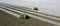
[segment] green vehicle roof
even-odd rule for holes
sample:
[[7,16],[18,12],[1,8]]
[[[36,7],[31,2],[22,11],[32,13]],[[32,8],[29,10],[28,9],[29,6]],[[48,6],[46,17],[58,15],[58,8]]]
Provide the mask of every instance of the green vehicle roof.
[[21,18],[25,19],[27,15],[28,16],[27,14],[26,14],[21,14]]

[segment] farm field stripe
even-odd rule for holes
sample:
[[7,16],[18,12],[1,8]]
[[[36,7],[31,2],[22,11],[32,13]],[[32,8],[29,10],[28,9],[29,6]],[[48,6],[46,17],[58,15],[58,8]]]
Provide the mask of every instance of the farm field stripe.
[[8,11],[4,9],[0,8],[0,10],[1,10],[12,15],[16,17],[19,17],[19,15],[10,11]]
[[[33,16],[34,18],[47,22],[55,25],[59,25],[60,26],[60,23],[59,23],[55,21],[50,20],[40,17],[40,18],[36,16]],[[17,11],[15,11],[19,13],[21,12]],[[29,14],[29,16],[32,16],[32,15]],[[13,10],[12,9],[12,11],[13,11]]]
[[[29,11],[41,14],[48,16],[56,17],[60,18],[60,17],[52,15],[47,14],[38,12],[32,11],[30,11],[32,10],[27,8],[25,9],[22,7],[22,9]],[[14,8],[18,8],[19,7],[12,6],[8,5],[10,6],[6,5],[4,5],[2,6]]]
[[[38,15],[31,13],[29,14],[31,14],[41,17],[45,17],[46,19],[46,17],[44,16]],[[53,20],[54,18],[50,17],[47,17],[47,20],[48,19]],[[24,11],[21,10],[17,10],[19,11],[26,12],[24,13],[30,13],[25,11],[23,10]],[[60,20],[59,18],[58,21],[59,22],[60,22]],[[16,10],[18,9],[13,8]],[[56,18],[54,19],[56,19],[58,18]],[[12,9],[12,8],[11,7],[11,9]],[[50,19],[51,18],[53,19]],[[54,21],[57,21],[56,20]]]

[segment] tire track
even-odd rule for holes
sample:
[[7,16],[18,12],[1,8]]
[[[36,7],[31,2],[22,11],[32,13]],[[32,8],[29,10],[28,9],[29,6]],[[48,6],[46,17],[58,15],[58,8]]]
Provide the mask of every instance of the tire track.
[[[60,22],[60,19],[57,20],[53,18],[49,18],[48,16],[47,18],[45,16],[39,15],[30,12],[26,12],[26,11],[20,9],[20,10],[18,10],[14,8],[11,8],[9,7],[10,9],[14,9],[14,10],[20,11],[26,13],[32,14],[36,16],[43,17],[44,18]],[[8,8],[8,7],[7,7]]]
[[[54,22],[50,20],[48,20],[48,21],[46,20],[43,20],[48,22],[49,21],[50,24],[51,23],[57,25],[59,25],[60,23],[56,23],[54,20]],[[9,7],[8,11],[10,9]],[[13,11],[12,9],[11,11]],[[44,19],[40,19],[42,20]],[[6,9],[7,9],[7,8],[6,7]],[[39,19],[39,18],[38,17],[38,19]],[[52,22],[53,22],[54,23],[52,23]]]
[[10,11],[0,8],[0,10],[10,14],[16,17],[19,17],[19,15]]
[[[31,14],[37,16],[42,17],[47,19],[53,20],[59,22],[60,22],[59,20],[56,20],[52,18],[52,19],[51,18],[47,18],[44,16],[38,15],[33,13],[27,12],[23,10],[24,11],[20,10],[16,10],[19,11],[21,11],[22,12]],[[9,8],[15,10],[17,9]]]
[[[11,8],[18,8],[18,9],[23,9],[23,10],[31,11],[31,12],[35,12],[36,13],[42,14],[47,16],[57,17],[57,18],[60,18],[60,17],[57,16],[51,15],[45,13],[40,13],[40,12],[31,11],[31,9],[30,8],[28,9],[28,8],[24,9],[25,7],[23,7],[21,8],[21,6],[20,7],[18,6],[15,7],[15,6],[7,4],[7,6],[6,5],[2,5],[6,7],[8,7],[8,8],[11,7]],[[9,5],[9,6],[8,6]]]

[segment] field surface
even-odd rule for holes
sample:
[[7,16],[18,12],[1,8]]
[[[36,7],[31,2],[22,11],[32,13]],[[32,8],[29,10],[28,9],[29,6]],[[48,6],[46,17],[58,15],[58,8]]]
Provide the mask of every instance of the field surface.
[[45,22],[32,18],[24,20],[11,15],[2,11],[0,11],[0,26],[55,26],[55,25],[47,23],[48,22]]

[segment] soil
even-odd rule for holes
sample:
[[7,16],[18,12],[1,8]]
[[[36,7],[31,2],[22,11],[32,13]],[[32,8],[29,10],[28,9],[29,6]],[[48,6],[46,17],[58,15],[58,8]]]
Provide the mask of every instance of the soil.
[[12,15],[11,15],[0,10],[0,26],[56,26],[52,24],[50,24],[48,23],[34,18],[30,18],[25,20],[23,19],[21,19]]

